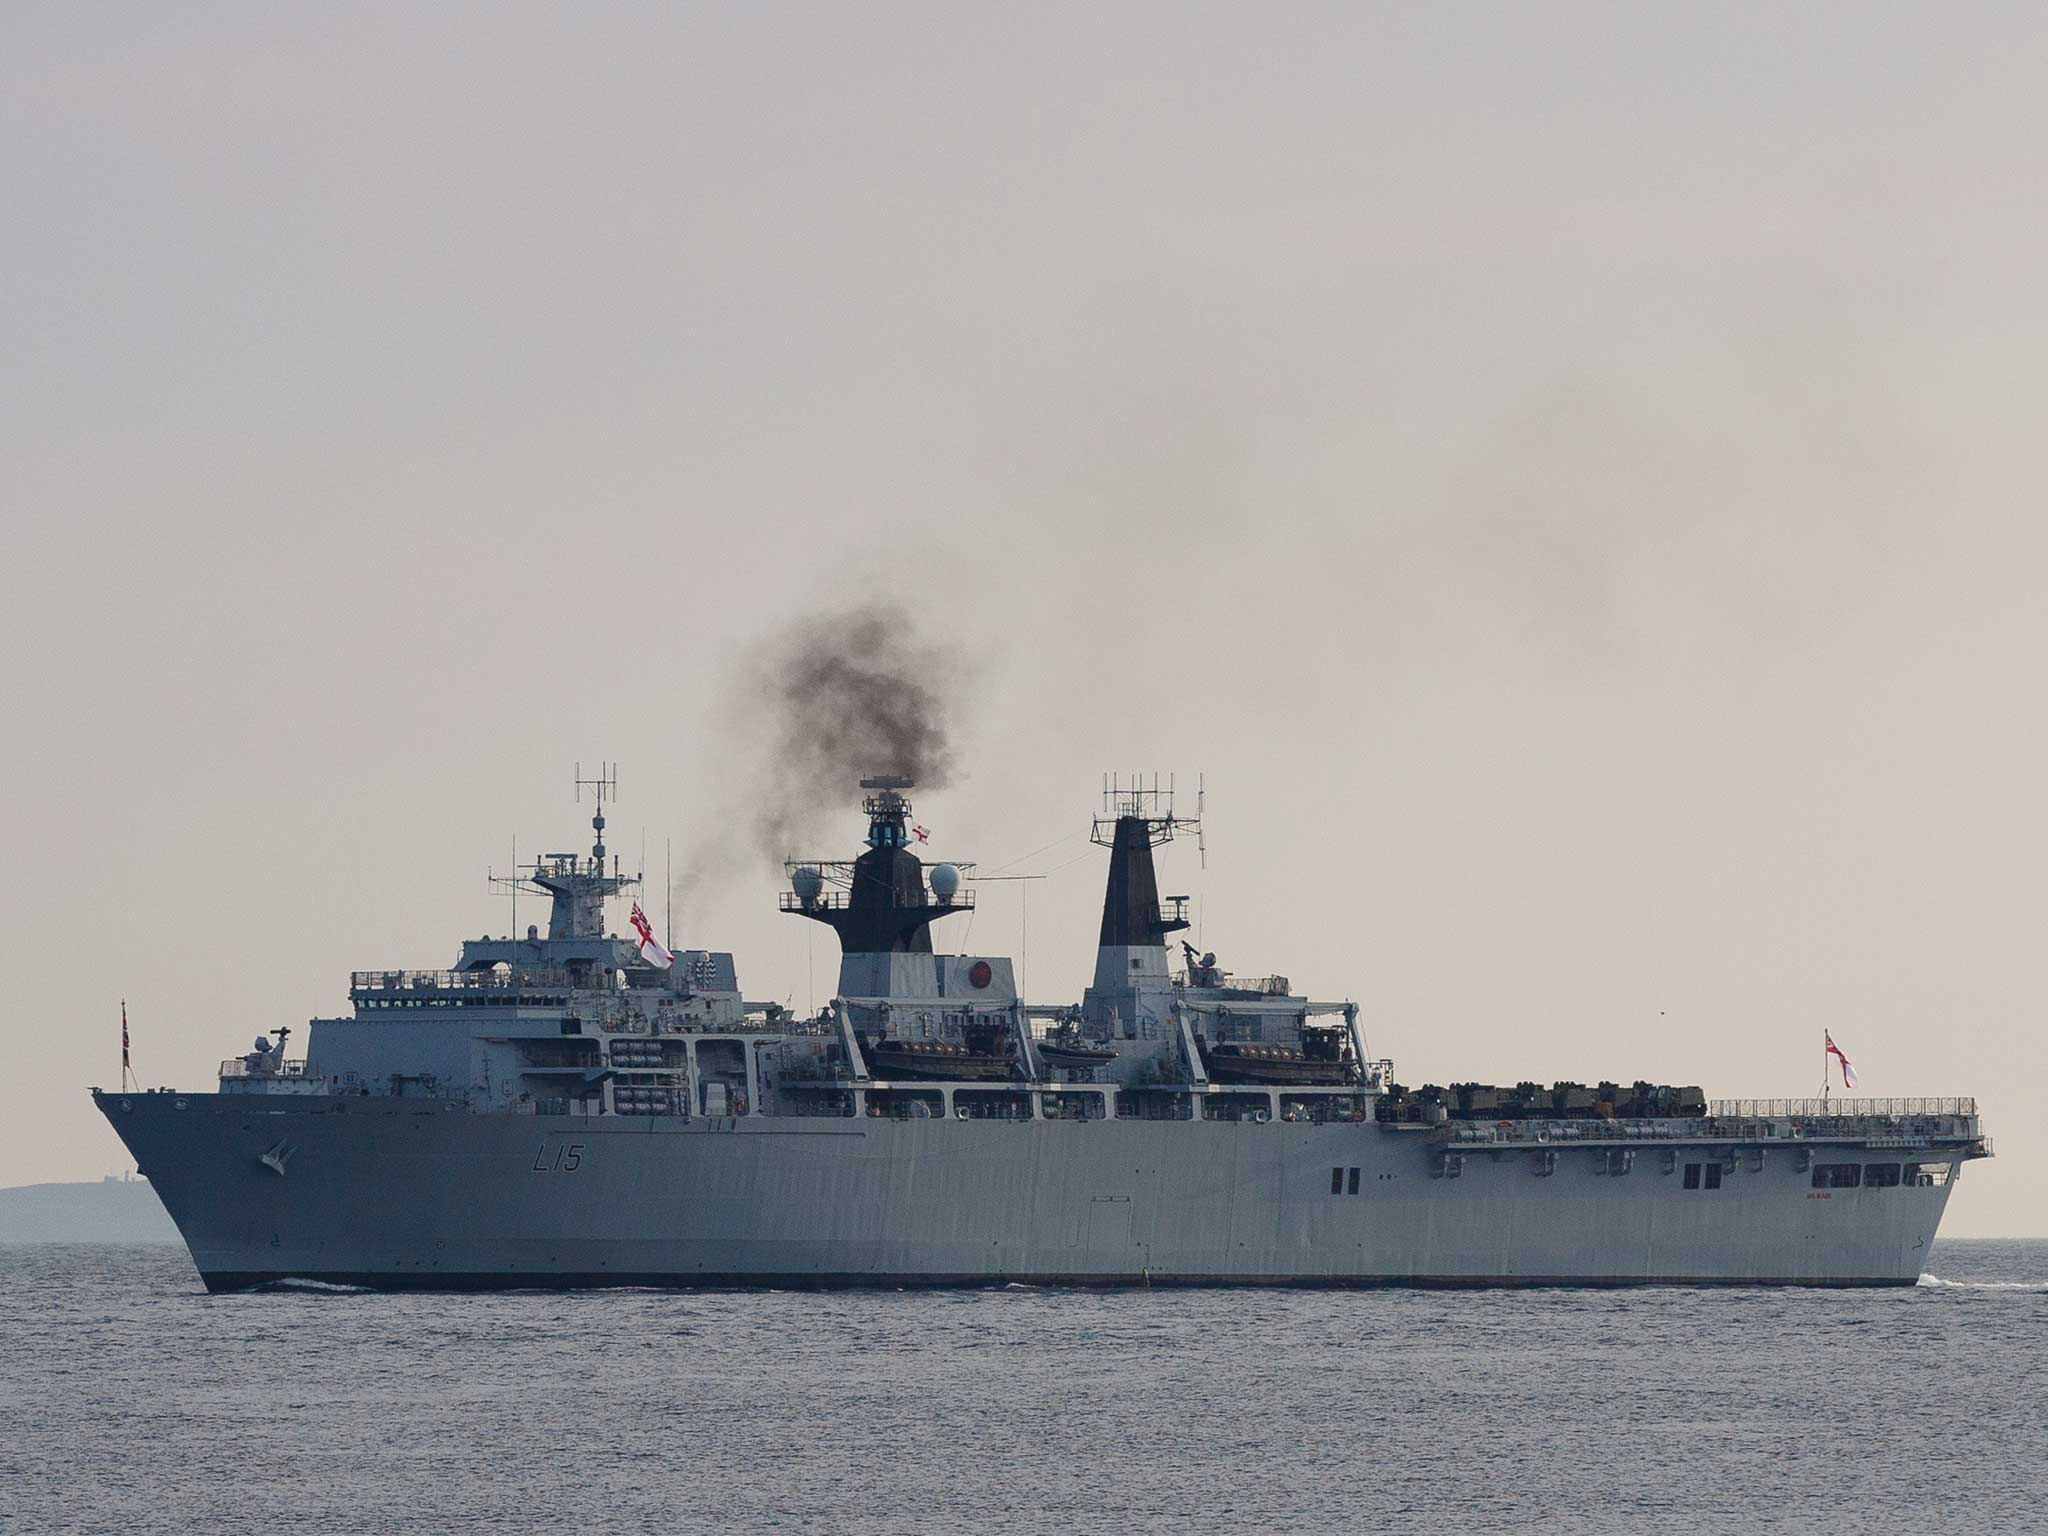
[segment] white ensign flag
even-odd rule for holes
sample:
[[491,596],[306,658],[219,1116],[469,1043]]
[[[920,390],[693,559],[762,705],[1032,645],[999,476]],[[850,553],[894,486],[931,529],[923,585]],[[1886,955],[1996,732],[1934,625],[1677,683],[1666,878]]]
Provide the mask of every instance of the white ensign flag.
[[1826,1054],[1834,1057],[1838,1061],[1845,1088],[1855,1088],[1857,1080],[1855,1070],[1846,1054],[1832,1041],[1831,1034],[1824,1030],[1824,1037]]
[[639,952],[644,960],[660,969],[666,969],[673,965],[674,957],[653,934],[650,924],[639,904],[635,901],[631,914],[631,923],[639,937]]

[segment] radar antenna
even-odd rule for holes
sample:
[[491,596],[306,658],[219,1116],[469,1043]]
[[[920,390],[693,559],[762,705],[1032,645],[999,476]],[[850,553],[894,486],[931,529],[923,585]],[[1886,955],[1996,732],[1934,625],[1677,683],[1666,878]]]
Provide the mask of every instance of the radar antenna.
[[911,805],[902,792],[915,787],[911,776],[899,774],[876,774],[859,780],[861,789],[868,792],[862,804],[870,819],[870,831],[867,841],[870,848],[903,847],[907,842],[907,828]]
[[1206,846],[1201,822],[1206,798],[1205,775],[1198,776],[1197,806],[1193,816],[1175,814],[1176,777],[1168,773],[1162,786],[1160,774],[1132,774],[1127,782],[1118,774],[1103,775],[1103,813],[1093,819],[1090,840],[1101,846],[1114,847],[1116,823],[1120,819],[1135,819],[1144,822],[1149,843],[1156,847],[1172,840],[1177,833],[1192,833],[1196,839],[1202,866],[1206,870]]

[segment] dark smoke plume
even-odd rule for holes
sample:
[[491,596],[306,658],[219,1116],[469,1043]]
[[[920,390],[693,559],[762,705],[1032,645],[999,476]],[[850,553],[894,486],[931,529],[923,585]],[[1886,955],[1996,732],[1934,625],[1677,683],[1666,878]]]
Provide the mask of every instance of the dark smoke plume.
[[858,806],[860,778],[878,774],[907,774],[923,791],[945,787],[954,777],[954,752],[946,699],[960,675],[956,655],[926,639],[912,615],[894,603],[872,602],[851,608],[813,612],[767,642],[752,660],[742,704],[748,738],[767,752],[754,788],[753,837],[760,851],[774,859],[815,852],[808,841],[830,834],[836,814]]
[[911,614],[894,602],[876,601],[845,607],[815,607],[765,641],[728,677],[721,739],[738,744],[728,763],[733,778],[722,797],[730,808],[699,828],[670,892],[681,927],[695,920],[698,895],[735,877],[756,858],[765,856],[778,872],[786,857],[849,858],[859,851],[861,778],[879,774],[910,775],[921,791],[946,787],[956,776],[949,701],[959,698],[969,667],[958,648],[934,643]]

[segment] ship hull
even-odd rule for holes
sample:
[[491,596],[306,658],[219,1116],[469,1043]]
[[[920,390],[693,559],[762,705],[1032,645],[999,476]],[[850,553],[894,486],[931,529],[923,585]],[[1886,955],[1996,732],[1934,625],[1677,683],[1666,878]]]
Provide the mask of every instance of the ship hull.
[[[1740,1148],[1717,1189],[1684,1189],[1679,1166],[1730,1150],[1703,1144],[1646,1144],[1623,1173],[1594,1148],[1465,1152],[1453,1174],[1428,1134],[1368,1123],[908,1120],[754,1117],[723,1120],[483,1114],[437,1100],[155,1093],[98,1099],[176,1223],[208,1288],[229,1291],[292,1278],[382,1288],[795,1285],[813,1287],[1001,1284],[1430,1286],[1911,1285],[1919,1276],[1955,1178],[1934,1186],[1814,1190],[1796,1147]],[[1960,1167],[1960,1147],[1903,1154]],[[1833,1151],[1857,1161],[1901,1153]]]

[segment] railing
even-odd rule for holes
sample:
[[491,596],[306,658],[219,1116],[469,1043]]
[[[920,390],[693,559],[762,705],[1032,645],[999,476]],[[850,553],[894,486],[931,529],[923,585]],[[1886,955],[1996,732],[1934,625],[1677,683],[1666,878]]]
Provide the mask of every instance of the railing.
[[[1196,967],[1172,973],[1170,980],[1176,986],[1223,990],[1265,997],[1291,997],[1291,978],[1284,976],[1242,977],[1216,968]],[[1199,1006],[1211,1006],[1206,1001]]]
[[739,1019],[727,1021],[698,1019],[680,1020],[669,1018],[658,1019],[655,1033],[674,1035],[763,1035],[817,1037],[836,1037],[837,1025],[830,1019],[806,1018],[790,1015],[772,1021],[758,1015],[748,1015]]
[[1951,1116],[1975,1116],[1978,1110],[1973,1097],[1947,1098],[1885,1098],[1733,1099],[1708,1101],[1706,1115],[1716,1118],[1827,1118]]
[[[841,890],[822,890],[806,899],[793,891],[780,892],[779,905],[782,911],[804,913],[847,910],[851,904],[851,893]],[[970,888],[961,888],[950,899],[940,900],[935,893],[929,893],[925,900],[913,902],[896,900],[894,891],[890,892],[887,904],[893,907],[933,908],[943,911],[969,910],[976,906],[976,893]]]
[[[1777,1116],[1723,1116],[1662,1118],[1648,1121],[1592,1119],[1531,1119],[1508,1122],[1449,1121],[1431,1128],[1431,1140],[1461,1146],[1536,1146],[1591,1142],[1601,1143],[1722,1142],[1763,1145],[1792,1145],[1836,1139],[1882,1144],[1886,1138],[1925,1145],[1926,1139],[1975,1140],[1974,1129],[1957,1122],[1970,1111],[1932,1111],[1898,1115],[1853,1114],[1804,1117],[1784,1135]],[[1969,1104],[1970,1100],[1903,1100],[1882,1102],[1933,1104]]]
[[467,971],[429,970],[359,971],[351,973],[351,992],[387,995],[445,991],[474,992],[562,991],[576,988],[580,983],[568,970],[557,968],[527,968],[503,972],[490,969]]
[[305,1063],[303,1059],[287,1061],[278,1067],[264,1066],[251,1066],[244,1056],[221,1061],[218,1076],[223,1079],[301,1078],[305,1075]]

